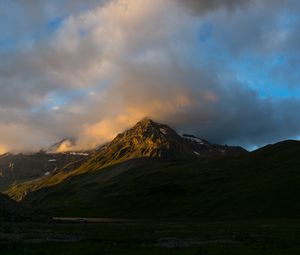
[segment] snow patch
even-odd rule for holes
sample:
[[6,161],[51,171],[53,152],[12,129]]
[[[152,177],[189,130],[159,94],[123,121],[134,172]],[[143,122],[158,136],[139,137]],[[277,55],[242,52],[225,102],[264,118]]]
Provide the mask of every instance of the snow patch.
[[50,174],[50,172],[48,170],[45,174],[45,176],[49,176]]
[[191,141],[196,142],[199,144],[204,144],[203,140],[199,138],[195,137],[192,137],[182,136],[183,138]]
[[201,156],[199,155],[201,154],[196,151],[194,151],[194,155],[195,153],[197,156]]
[[160,128],[161,134],[162,132],[165,136],[167,134],[167,130],[163,128]]
[[49,159],[49,162],[56,162],[58,160],[54,159]]
[[70,155],[74,155],[85,156],[89,156],[89,154],[88,153],[74,152],[70,152]]

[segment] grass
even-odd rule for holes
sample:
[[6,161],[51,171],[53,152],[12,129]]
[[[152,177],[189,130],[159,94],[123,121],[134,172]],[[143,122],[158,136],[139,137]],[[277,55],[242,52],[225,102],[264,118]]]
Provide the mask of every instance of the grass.
[[187,221],[163,221],[132,223],[73,224],[69,223],[53,224],[35,224],[23,223],[17,224],[1,223],[0,228],[0,243],[1,255],[19,254],[30,255],[70,254],[74,255],[109,254],[140,254],[174,254],[214,255],[218,254],[229,255],[269,255],[300,254],[300,220],[271,221],[273,220],[222,222],[201,222]]

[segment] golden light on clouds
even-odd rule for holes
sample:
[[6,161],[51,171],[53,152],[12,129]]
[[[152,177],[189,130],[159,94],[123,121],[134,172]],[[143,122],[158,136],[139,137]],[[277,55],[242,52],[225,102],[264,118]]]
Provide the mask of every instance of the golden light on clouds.
[[64,151],[69,150],[79,150],[85,148],[93,148],[106,142],[110,141],[119,133],[131,127],[139,121],[145,117],[149,117],[159,121],[163,119],[166,116],[170,115],[175,114],[183,110],[184,113],[184,107],[191,107],[193,103],[192,99],[187,96],[183,95],[179,95],[171,100],[166,101],[157,99],[155,100],[151,100],[148,104],[140,105],[136,105],[131,103],[125,107],[124,112],[116,115],[116,116],[104,118],[98,122],[94,124],[85,126],[83,131],[80,135],[76,145],[72,147],[68,146],[71,144],[69,144],[61,149]]
[[74,145],[71,141],[67,140],[65,140],[59,147],[56,151],[56,152],[63,153],[61,152],[66,152],[72,150],[72,148]]
[[1,144],[0,145],[0,155],[5,153],[8,152],[8,149],[5,145]]

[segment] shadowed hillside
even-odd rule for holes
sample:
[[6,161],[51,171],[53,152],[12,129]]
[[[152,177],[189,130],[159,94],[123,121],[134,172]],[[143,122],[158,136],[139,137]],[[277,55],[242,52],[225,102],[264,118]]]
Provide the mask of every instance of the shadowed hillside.
[[20,222],[20,221],[24,222],[29,221],[46,221],[47,217],[31,210],[30,208],[20,204],[12,200],[7,196],[0,194],[0,223],[3,221],[7,221],[11,222],[15,221]]

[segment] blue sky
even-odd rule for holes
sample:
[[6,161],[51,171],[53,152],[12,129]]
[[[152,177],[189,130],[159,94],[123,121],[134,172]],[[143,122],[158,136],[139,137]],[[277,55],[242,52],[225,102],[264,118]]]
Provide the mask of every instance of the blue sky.
[[[140,118],[148,116],[171,125],[181,132],[190,132],[214,142],[232,144],[240,144],[248,148],[253,148],[281,140],[300,137],[299,111],[300,101],[300,37],[298,33],[300,26],[300,3],[294,0],[256,1],[232,1],[135,0],[106,0],[70,1],[41,1],[10,2],[0,1],[0,13],[2,20],[0,27],[0,135],[0,147],[19,150],[29,150],[69,136],[77,138],[81,147],[89,147],[110,139],[117,133],[127,128]],[[24,133],[31,135],[25,139]]]

